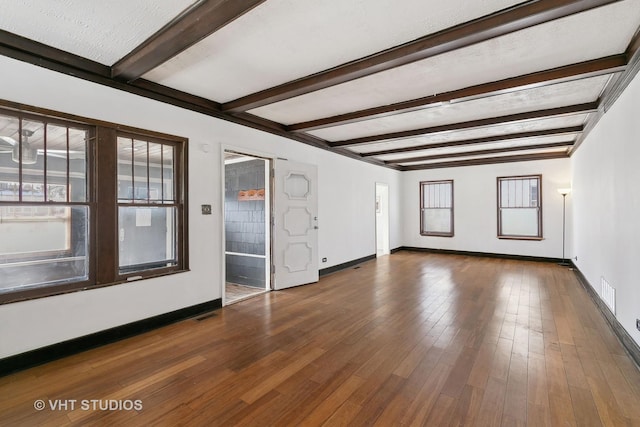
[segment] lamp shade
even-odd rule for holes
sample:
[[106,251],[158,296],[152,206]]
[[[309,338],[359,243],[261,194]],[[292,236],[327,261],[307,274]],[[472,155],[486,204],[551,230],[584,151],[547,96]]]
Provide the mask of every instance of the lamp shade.
[[557,190],[559,194],[565,196],[571,192],[571,188],[558,188]]

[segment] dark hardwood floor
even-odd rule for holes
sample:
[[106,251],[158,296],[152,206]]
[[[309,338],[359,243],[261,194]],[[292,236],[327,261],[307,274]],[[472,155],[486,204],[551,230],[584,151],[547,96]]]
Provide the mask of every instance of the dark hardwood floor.
[[[189,320],[0,379],[0,425],[217,425],[298,426],[493,425],[516,426],[602,425],[607,426],[640,425],[640,373],[570,270],[554,264],[448,255],[401,252],[323,277],[319,283],[283,291],[267,293],[218,310],[212,316]],[[140,400],[141,410],[86,410],[79,406],[83,400],[109,401]],[[50,402],[77,399],[75,409],[51,410]],[[46,409],[34,410],[34,401],[44,399]]]

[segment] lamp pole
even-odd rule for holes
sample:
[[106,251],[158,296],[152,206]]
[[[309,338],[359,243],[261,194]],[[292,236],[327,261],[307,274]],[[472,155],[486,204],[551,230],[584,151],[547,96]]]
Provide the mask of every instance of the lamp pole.
[[568,188],[562,188],[557,191],[562,195],[563,199],[563,217],[562,240],[562,260],[558,265],[565,266],[572,266],[565,260],[565,246],[566,224],[566,197],[568,193],[572,190]]
[[565,234],[566,222],[566,194],[562,194],[563,200],[563,226],[562,247],[562,265],[566,265],[565,258],[565,238],[566,232]]

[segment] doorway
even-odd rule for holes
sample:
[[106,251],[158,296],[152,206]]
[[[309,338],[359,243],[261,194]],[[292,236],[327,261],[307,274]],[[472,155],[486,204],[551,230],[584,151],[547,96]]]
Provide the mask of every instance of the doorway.
[[387,184],[383,183],[375,183],[375,207],[376,229],[376,256],[378,257],[390,254],[389,229],[389,189]]
[[235,151],[224,151],[224,226],[225,284],[223,294],[224,306],[268,291],[271,287],[271,235],[270,231],[271,205],[271,160]]

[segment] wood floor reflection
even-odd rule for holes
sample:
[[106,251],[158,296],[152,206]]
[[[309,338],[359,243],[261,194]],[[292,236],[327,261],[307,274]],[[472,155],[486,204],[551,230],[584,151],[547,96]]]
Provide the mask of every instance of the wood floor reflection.
[[[556,264],[409,252],[401,252],[323,277],[317,284],[264,294],[218,310],[214,316],[186,321],[0,379],[0,425],[78,424],[125,425],[272,425],[281,426],[352,425],[505,425],[603,425],[640,425],[640,373],[571,271]],[[35,399],[129,399],[142,401],[142,410],[101,411],[34,409]]]

